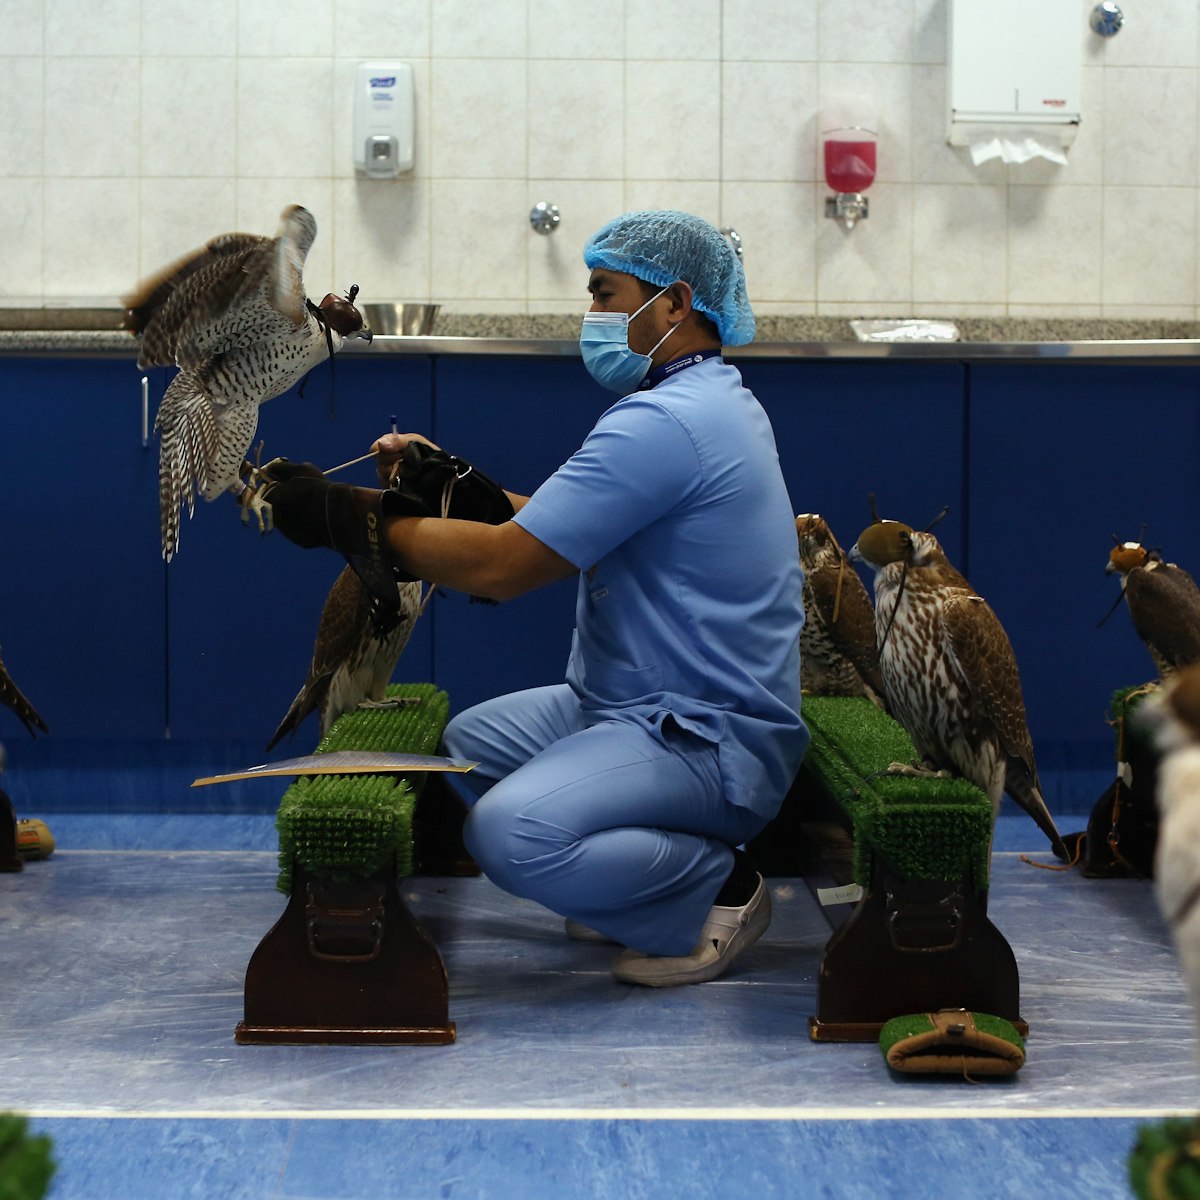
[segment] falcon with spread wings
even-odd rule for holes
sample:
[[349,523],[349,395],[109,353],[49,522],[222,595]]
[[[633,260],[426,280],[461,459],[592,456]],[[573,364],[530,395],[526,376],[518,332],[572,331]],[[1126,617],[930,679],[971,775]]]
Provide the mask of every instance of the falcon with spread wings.
[[303,265],[316,234],[316,221],[306,209],[294,204],[285,209],[275,238],[237,232],[223,235],[141,284],[125,300],[125,327],[142,339],[138,367],[179,366],[160,404],[155,426],[160,438],[160,514],[163,557],[169,562],[178,549],[182,506],[192,515],[197,491],[211,501],[226,490],[245,491],[242,474],[257,427],[259,405],[287,391],[324,358],[340,348],[345,337],[372,338],[355,304],[356,286],[343,298],[328,293],[319,306],[305,296]]

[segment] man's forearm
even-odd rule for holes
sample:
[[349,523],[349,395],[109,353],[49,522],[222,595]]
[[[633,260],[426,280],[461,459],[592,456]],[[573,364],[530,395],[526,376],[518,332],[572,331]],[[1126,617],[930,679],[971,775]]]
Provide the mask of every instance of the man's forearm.
[[[579,569],[511,521],[498,525],[450,519],[418,517],[394,517],[385,519],[384,532],[391,550],[406,570],[428,582],[488,599],[505,600],[575,573]],[[512,497],[515,509],[519,507],[524,497]]]

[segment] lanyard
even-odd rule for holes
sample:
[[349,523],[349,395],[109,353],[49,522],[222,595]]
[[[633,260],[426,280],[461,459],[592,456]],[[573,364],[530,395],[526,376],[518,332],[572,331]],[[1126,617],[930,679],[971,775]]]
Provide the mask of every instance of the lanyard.
[[695,352],[669,362],[650,371],[640,385],[638,390],[646,390],[651,389],[660,383],[678,373],[711,358],[720,357],[721,349],[710,349]]

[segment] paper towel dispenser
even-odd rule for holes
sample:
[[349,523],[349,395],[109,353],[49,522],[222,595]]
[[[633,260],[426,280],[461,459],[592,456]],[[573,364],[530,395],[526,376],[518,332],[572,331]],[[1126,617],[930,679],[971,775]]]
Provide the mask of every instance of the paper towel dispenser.
[[1016,129],[1065,146],[1073,140],[1081,117],[1082,62],[1085,31],[1081,26],[1079,0],[1006,0],[999,6],[992,0],[950,0],[948,70],[949,127],[948,140],[952,145],[968,145],[987,135],[1004,137]]

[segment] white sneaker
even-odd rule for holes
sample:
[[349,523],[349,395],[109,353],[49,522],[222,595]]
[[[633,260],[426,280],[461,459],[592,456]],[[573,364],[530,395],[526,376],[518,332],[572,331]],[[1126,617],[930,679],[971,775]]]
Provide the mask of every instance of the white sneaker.
[[565,918],[564,925],[565,933],[570,939],[582,942],[615,944],[619,944],[611,938],[597,930],[580,922]]
[[770,895],[761,876],[752,899],[741,908],[714,906],[710,911],[697,944],[689,955],[676,957],[649,955],[632,950],[623,951],[613,962],[612,971],[617,980],[655,987],[664,987],[710,981],[723,974],[743,950],[754,944],[768,928],[771,918]]

